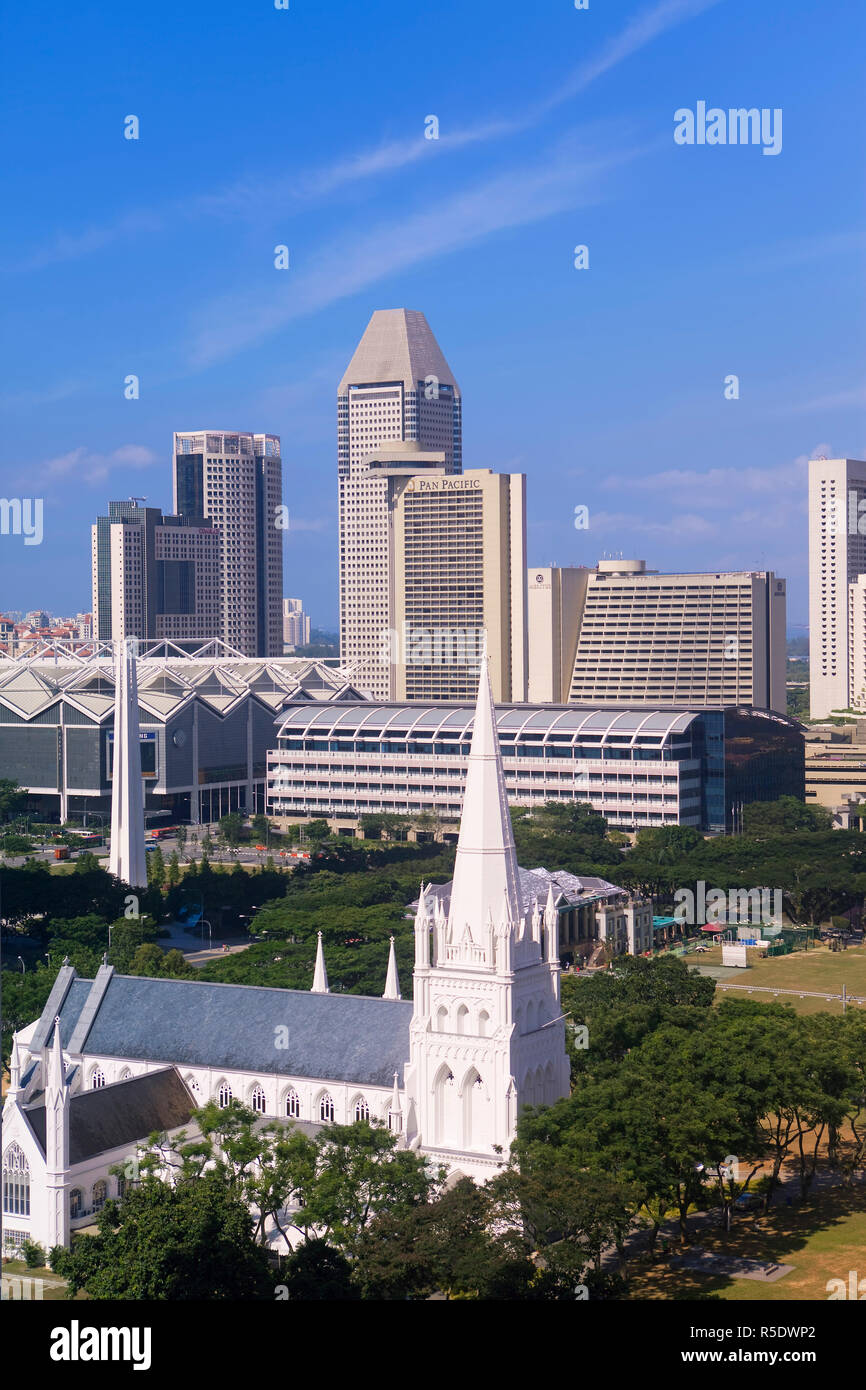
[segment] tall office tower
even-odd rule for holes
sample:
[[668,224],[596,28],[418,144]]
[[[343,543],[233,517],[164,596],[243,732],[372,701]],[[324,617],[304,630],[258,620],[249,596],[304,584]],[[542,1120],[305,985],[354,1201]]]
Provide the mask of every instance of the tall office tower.
[[92,551],[93,637],[105,640],[136,636],[144,639],[203,640],[222,635],[222,607],[219,531],[192,518],[163,515],[160,509],[141,505],[145,499],[109,502],[108,515],[97,518],[91,529]]
[[527,602],[529,645],[528,696],[529,703],[564,703],[568,701],[581,622],[590,570],[585,567],[548,567],[529,568]]
[[458,386],[422,312],[396,309],[375,311],[338,387],[338,455],[340,640],[342,663],[357,663],[359,681],[377,697],[390,698],[388,666],[378,660],[384,633],[393,627],[391,604],[393,581],[388,550],[387,480],[370,470],[368,459],[382,444],[412,442],[418,450],[440,452],[445,474],[462,472],[461,398]]
[[402,700],[462,701],[471,698],[478,682],[479,662],[486,639],[489,673],[495,700],[521,702],[527,699],[526,480],[523,474],[496,474],[487,469],[469,470],[457,477],[447,475],[444,468],[390,480],[389,508],[394,584],[391,698]]
[[809,561],[810,717],[823,718],[835,710],[866,707],[862,675],[860,618],[862,607],[862,588],[857,581],[866,570],[866,462],[849,459],[814,459],[809,464]]
[[248,656],[277,656],[282,654],[282,474],[279,437],[275,435],[205,431],[174,433],[174,509],[185,516],[207,519],[221,531],[223,636],[228,645]]
[[311,625],[310,618],[304,613],[302,599],[283,598],[283,643],[284,649],[294,650],[298,647],[308,645],[310,641]]
[[695,574],[648,573],[644,561],[602,560],[589,577],[568,700],[575,703],[644,704],[679,707],[745,705],[786,712],[786,582],[768,571]]

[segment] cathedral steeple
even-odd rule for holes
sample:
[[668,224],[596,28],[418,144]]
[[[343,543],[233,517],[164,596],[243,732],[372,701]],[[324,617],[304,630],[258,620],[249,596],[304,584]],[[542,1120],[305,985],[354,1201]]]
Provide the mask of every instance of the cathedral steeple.
[[314,979],[311,992],[322,993],[329,993],[329,988],[322,943],[322,933],[320,930],[317,935],[317,950],[314,974]]
[[391,936],[385,991],[383,997],[387,999],[393,999],[398,1000],[402,997],[400,992],[395,950],[395,938]]
[[499,923],[505,915],[510,925],[516,924],[522,914],[517,861],[497,733],[488,658],[485,650],[480,663],[478,691],[451,894],[447,939],[456,942],[463,940],[467,927],[477,934],[491,917]]

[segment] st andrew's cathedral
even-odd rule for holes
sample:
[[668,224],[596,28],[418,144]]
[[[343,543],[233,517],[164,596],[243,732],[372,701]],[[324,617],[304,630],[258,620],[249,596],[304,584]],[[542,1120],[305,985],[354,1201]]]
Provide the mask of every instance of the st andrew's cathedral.
[[299,1123],[307,1130],[331,1122],[380,1121],[400,1136],[398,1142],[481,1182],[506,1163],[521,1106],[553,1102],[569,1092],[569,1071],[560,1005],[557,918],[552,885],[545,904],[524,902],[510,821],[487,663],[483,658],[451,894],[422,890],[416,915],[413,1001],[401,1000],[393,949],[382,999],[329,992],[320,936],[312,992],[119,975],[107,963],[88,981],[67,964],[60,970],[42,1015],[16,1036],[3,1118],[3,1247],[13,1251],[28,1237],[49,1250],[89,1223],[108,1197],[122,1193],[125,1180],[110,1171],[133,1161],[137,1148],[155,1130],[171,1135],[189,1126],[194,1109],[211,1100],[224,1107],[233,1097],[264,1117]]

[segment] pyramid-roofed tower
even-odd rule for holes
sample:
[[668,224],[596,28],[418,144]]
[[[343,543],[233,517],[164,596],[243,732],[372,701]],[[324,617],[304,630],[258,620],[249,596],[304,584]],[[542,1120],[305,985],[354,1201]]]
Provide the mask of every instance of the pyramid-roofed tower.
[[491,920],[498,925],[506,912],[508,923],[516,923],[522,915],[518,867],[500,749],[495,726],[495,712],[486,651],[480,663],[479,683],[450,902],[448,932],[449,940],[460,934],[467,924],[474,932]]
[[344,394],[350,385],[402,381],[408,389],[415,389],[419,381],[431,375],[459,389],[453,374],[435,338],[423,312],[399,308],[374,311],[339,385],[339,395]]

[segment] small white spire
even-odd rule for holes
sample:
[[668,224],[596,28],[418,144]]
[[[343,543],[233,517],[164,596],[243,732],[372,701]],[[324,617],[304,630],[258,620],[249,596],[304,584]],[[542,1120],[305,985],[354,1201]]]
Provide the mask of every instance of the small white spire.
[[395,950],[395,937],[391,936],[386,982],[383,998],[401,1000]]
[[402,1132],[402,1105],[398,1082],[398,1074],[395,1070],[391,1103],[390,1110],[393,1117],[390,1121],[392,1132]]
[[549,890],[544,912],[545,925],[549,928],[555,923],[557,917],[553,888],[552,879],[549,883]]
[[10,1090],[20,1090],[21,1059],[17,1036],[17,1033],[13,1033],[13,1042],[10,1063]]
[[60,1035],[60,1020],[58,1015],[55,1019],[53,1043],[49,1056],[48,1065],[48,1073],[46,1081],[46,1094],[50,1091],[62,1095],[64,1091],[65,1079],[65,1073]]
[[329,988],[322,942],[322,934],[320,930],[317,934],[317,950],[313,983],[311,992],[322,993],[329,993]]
[[429,913],[424,882],[422,879],[421,884],[417,910],[416,909],[415,924],[416,929],[427,925]]

